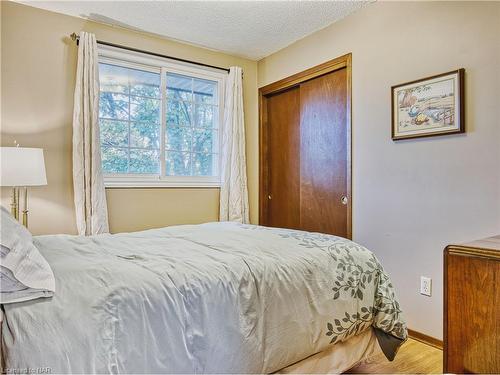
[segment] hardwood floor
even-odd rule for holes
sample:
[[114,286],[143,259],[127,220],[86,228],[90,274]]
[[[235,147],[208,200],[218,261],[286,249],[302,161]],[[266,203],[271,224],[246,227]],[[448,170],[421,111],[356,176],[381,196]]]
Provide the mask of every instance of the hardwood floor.
[[375,373],[394,374],[435,374],[442,373],[443,352],[441,350],[420,342],[410,338],[400,349],[393,363],[388,361],[382,353],[358,365],[347,372],[351,374],[371,374]]

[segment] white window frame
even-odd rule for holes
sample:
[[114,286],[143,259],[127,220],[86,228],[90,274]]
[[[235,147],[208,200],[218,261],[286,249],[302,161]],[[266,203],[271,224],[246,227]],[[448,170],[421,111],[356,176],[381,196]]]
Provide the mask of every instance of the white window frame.
[[[142,53],[125,50],[110,46],[98,45],[99,63],[106,63],[114,65],[148,71],[160,74],[161,96],[160,123],[160,174],[115,174],[103,173],[105,188],[121,187],[220,187],[221,183],[220,175],[221,163],[222,130],[224,111],[224,91],[227,73],[216,69],[201,67],[192,64],[179,62],[165,58],[147,55]],[[166,73],[174,73],[217,82],[218,94],[218,106],[219,112],[217,130],[219,138],[218,142],[217,159],[214,163],[217,171],[217,176],[167,176],[165,168],[166,98]]]

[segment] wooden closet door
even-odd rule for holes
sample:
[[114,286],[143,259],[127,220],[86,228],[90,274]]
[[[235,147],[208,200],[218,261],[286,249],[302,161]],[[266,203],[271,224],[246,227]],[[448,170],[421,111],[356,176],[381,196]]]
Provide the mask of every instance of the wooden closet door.
[[300,124],[299,103],[300,95],[298,86],[268,97],[267,102],[267,140],[268,152],[267,156],[268,180],[268,190],[267,194],[268,204],[267,226],[290,228],[300,228],[300,156],[299,152],[300,144]]
[[260,224],[276,227],[299,229],[332,234],[348,238],[351,236],[350,169],[350,102],[351,55],[348,54],[265,86],[259,89],[260,101],[260,161],[259,214]]
[[348,210],[347,167],[348,163],[347,107],[347,83],[346,68],[344,68],[305,82],[300,85],[300,227],[305,230],[333,234],[344,237],[348,237]]

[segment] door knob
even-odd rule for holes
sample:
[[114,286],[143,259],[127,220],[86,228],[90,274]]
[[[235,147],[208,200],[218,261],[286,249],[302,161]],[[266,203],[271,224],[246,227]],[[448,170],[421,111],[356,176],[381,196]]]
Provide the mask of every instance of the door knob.
[[347,196],[342,196],[341,198],[341,202],[343,205],[347,205],[348,201],[348,200]]
[[269,193],[268,198],[269,201],[270,199],[271,201],[272,197]]

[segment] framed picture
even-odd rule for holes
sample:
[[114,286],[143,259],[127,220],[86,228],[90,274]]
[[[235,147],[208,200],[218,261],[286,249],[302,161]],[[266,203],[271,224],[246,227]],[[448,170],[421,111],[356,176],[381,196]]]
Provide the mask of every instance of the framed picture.
[[464,69],[457,70],[391,87],[392,103],[392,122],[391,135],[393,140],[461,133],[465,132],[464,115]]

